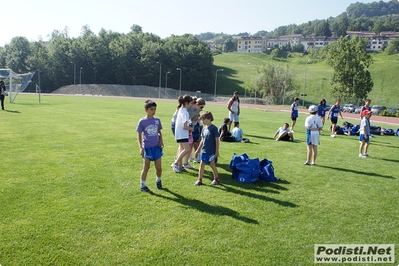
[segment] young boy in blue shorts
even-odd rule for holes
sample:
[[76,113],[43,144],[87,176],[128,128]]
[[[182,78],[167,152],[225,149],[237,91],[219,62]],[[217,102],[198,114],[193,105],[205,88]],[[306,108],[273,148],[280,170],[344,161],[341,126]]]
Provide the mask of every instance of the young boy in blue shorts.
[[147,175],[149,170],[151,161],[154,161],[155,166],[156,170],[156,185],[157,189],[162,189],[162,183],[161,179],[162,171],[161,158],[163,154],[162,147],[163,149],[163,141],[161,132],[162,126],[161,122],[159,118],[155,116],[157,104],[151,100],[147,100],[145,103],[144,108],[147,115],[141,119],[138,123],[136,130],[138,133],[138,145],[140,150],[140,154],[143,158],[143,168],[141,172],[140,181],[140,190],[149,193],[153,192],[147,187],[146,182]]
[[293,102],[290,107],[290,117],[292,121],[291,129],[291,132],[294,132],[294,127],[296,123],[297,117],[298,119],[298,114],[299,98],[297,97],[295,97]]
[[217,158],[219,157],[219,135],[218,128],[212,124],[213,116],[211,112],[207,111],[201,115],[200,119],[202,120],[205,127],[203,129],[201,135],[202,138],[198,148],[195,152],[195,157],[197,157],[201,150],[201,160],[198,175],[198,180],[196,181],[195,186],[199,186],[203,184],[202,179],[204,172],[205,164],[209,164],[213,172],[214,179],[210,185],[217,185],[221,183],[218,176],[218,171],[216,167]]

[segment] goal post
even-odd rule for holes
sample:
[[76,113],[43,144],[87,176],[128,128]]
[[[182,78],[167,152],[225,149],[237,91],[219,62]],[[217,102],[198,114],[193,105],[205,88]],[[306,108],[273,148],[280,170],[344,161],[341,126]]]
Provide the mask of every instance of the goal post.
[[21,74],[16,73],[11,70],[13,69],[0,69],[0,79],[3,80],[6,86],[6,90],[10,93],[9,94],[10,103],[14,102],[18,94],[26,89],[34,75],[36,71],[33,73],[30,72]]

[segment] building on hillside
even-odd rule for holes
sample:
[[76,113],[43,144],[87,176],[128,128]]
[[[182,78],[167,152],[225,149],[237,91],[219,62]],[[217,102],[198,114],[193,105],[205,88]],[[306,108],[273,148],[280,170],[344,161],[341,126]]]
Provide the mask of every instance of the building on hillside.
[[399,36],[399,32],[389,31],[384,31],[379,34],[374,33],[376,32],[357,31],[347,31],[348,37],[352,37],[356,35],[366,39],[366,51],[372,51],[377,52],[382,51],[388,46],[390,41],[397,39]]
[[265,51],[264,42],[265,37],[255,36],[241,36],[237,41],[237,52],[241,52],[258,53]]
[[207,42],[208,47],[211,51],[215,51],[217,48],[217,44],[214,42]]
[[[292,48],[299,44],[304,45],[304,51],[307,51],[310,47],[315,48],[320,48],[338,41],[339,37],[338,38],[335,33],[331,37],[321,36],[315,36],[311,35],[305,38],[302,34],[284,35],[271,39],[267,39],[267,37],[242,36],[237,41],[237,52],[246,52],[257,53],[269,51],[275,48],[280,48],[288,46]],[[387,47],[390,41],[399,38],[399,32],[391,32],[393,31],[381,32],[378,36],[375,32],[363,31],[347,31],[347,35],[349,38],[356,36],[366,39],[366,51],[383,51],[385,47]]]
[[291,45],[289,46],[293,47],[301,43],[301,42],[304,37],[300,34],[296,34],[294,35],[283,35],[278,37],[274,39],[266,39],[265,42],[265,47],[267,50],[271,50],[275,48],[276,47],[280,48]]
[[375,32],[363,31],[348,31],[346,32],[349,38],[353,37],[354,36],[358,36],[362,38],[369,38],[375,36],[376,34]]
[[302,39],[302,43],[304,46],[304,50],[307,51],[310,47],[315,48],[320,48],[330,44],[337,41],[340,38],[336,37],[317,36],[312,36],[310,37],[305,37]]

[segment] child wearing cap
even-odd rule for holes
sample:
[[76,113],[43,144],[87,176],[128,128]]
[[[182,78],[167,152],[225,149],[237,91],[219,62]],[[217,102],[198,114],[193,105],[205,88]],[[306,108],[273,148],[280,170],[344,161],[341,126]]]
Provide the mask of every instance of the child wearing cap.
[[371,137],[370,130],[370,122],[369,120],[371,116],[372,112],[368,110],[364,110],[361,114],[363,118],[362,118],[360,126],[360,132],[359,139],[360,143],[359,152],[359,157],[364,158],[368,156],[368,149],[370,141],[370,135]]
[[305,122],[306,132],[307,154],[307,161],[303,164],[306,165],[315,165],[317,154],[317,148],[320,143],[319,138],[320,140],[320,130],[322,130],[323,125],[322,121],[318,115],[317,116],[318,108],[316,105],[311,105],[309,108],[309,112],[311,115],[306,118]]

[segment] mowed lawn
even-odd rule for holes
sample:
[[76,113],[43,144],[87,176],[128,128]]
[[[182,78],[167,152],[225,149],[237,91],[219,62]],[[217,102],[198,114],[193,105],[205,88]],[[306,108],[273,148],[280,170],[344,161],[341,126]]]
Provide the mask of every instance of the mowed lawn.
[[[170,131],[170,120],[178,102],[158,101],[157,116],[161,118],[164,138],[163,175],[164,190],[155,190],[155,167],[150,168],[147,184],[154,192],[153,196],[139,191],[139,183],[142,161],[139,154],[135,129],[139,119],[145,115],[143,104],[145,99],[88,97],[82,96],[42,96],[39,105],[37,95],[18,95],[15,104],[6,103],[6,111],[0,112],[1,129],[0,198],[0,266],[15,265],[313,265],[315,244],[396,244],[396,265],[399,258],[399,232],[398,228],[399,206],[399,137],[377,136],[372,139],[368,158],[358,158],[358,137],[342,136],[332,139],[328,133],[330,122],[326,121],[326,130],[322,133],[317,166],[304,166],[306,151],[304,121],[307,115],[300,113],[295,132],[296,142],[277,142],[272,138],[278,127],[289,120],[289,113],[243,108],[240,118],[245,137],[249,137],[252,143],[221,143],[218,167],[222,185],[209,187],[212,177],[211,169],[206,167],[203,186],[195,188],[197,169],[177,174],[169,167],[175,156],[177,146]],[[272,161],[280,182],[268,183],[242,184],[232,179],[229,164],[233,153],[246,153],[252,158],[266,158]],[[214,114],[215,124],[219,127],[227,113],[226,106],[208,104],[205,108]]]

